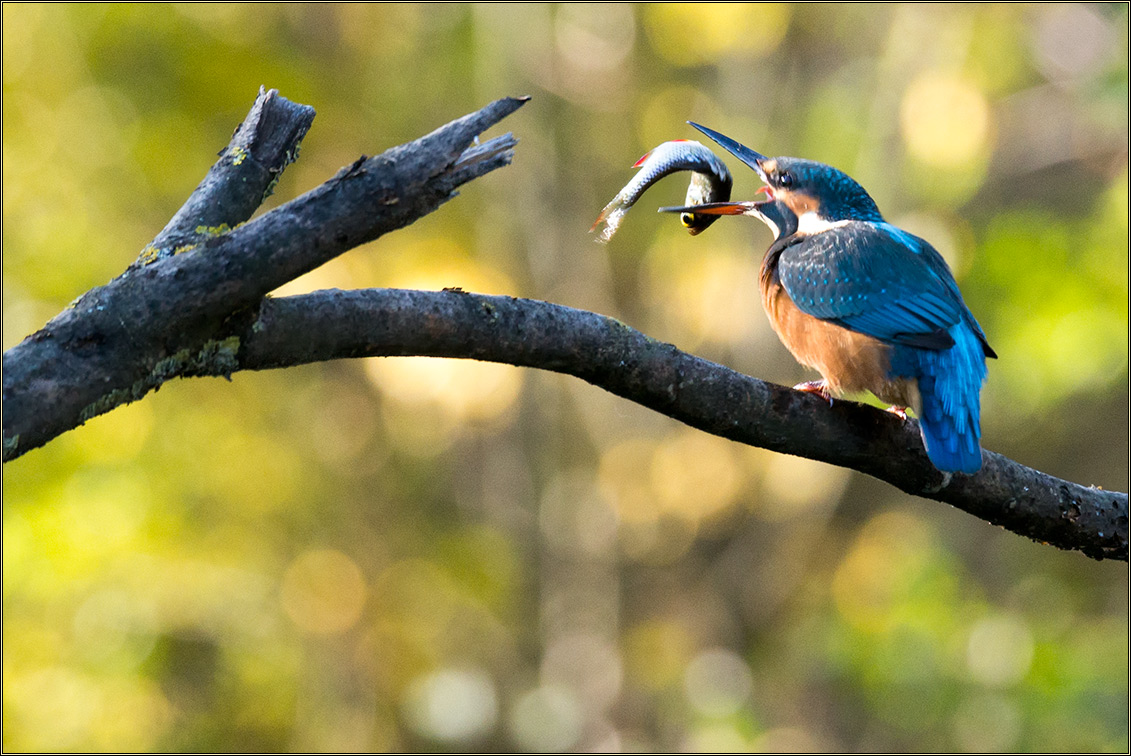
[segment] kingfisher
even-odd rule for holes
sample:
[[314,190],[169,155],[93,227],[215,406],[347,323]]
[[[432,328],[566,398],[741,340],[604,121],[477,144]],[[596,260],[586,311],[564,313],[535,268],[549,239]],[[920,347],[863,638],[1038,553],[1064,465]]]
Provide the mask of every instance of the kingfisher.
[[980,392],[987,375],[986,358],[998,357],[966,304],[946,260],[926,241],[886,222],[874,201],[861,185],[840,170],[815,161],[789,157],[769,158],[705,126],[688,122],[754,170],[765,185],[766,201],[721,202],[662,210],[702,214],[755,216],[768,225],[776,237],[763,260],[759,279],[762,303],[775,333],[799,362],[820,372],[821,380],[801,383],[795,389],[818,394],[831,403],[834,395],[870,391],[902,418],[908,406],[915,410],[928,457],[941,472],[974,474],[981,468]]

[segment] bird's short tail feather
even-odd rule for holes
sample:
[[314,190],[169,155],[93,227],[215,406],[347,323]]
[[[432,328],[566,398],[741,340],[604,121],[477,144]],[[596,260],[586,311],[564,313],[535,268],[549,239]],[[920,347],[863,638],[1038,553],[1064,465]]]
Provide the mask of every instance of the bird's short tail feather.
[[956,345],[943,351],[916,350],[919,358],[920,424],[922,436],[929,458],[940,471],[972,474],[980,469],[982,461],[980,441],[980,391],[987,373],[982,347],[973,331],[963,322],[949,329]]

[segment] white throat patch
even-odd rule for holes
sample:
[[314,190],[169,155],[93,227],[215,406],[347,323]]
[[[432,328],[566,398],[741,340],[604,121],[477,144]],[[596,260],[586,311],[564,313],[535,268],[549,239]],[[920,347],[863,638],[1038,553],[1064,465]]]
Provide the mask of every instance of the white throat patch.
[[806,235],[813,235],[839,227],[846,225],[851,221],[844,220],[833,222],[820,218],[816,212],[809,211],[802,214],[798,219],[798,233]]

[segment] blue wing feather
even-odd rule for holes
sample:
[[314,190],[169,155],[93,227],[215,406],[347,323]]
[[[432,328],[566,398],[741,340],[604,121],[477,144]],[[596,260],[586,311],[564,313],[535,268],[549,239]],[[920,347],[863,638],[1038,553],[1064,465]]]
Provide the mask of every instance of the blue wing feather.
[[937,349],[947,349],[955,343],[948,330],[962,320],[973,320],[963,302],[959,290],[943,258],[925,241],[882,223],[852,222],[803,238],[783,251],[778,263],[778,275],[789,296],[803,312],[889,343]]

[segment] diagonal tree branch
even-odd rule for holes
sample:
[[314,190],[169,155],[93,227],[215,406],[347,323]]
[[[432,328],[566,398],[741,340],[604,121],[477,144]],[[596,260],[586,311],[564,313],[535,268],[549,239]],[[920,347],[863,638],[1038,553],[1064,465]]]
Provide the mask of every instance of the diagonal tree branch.
[[261,89],[255,105],[201,185],[133,266],[107,285],[94,289],[3,356],[3,455],[5,462],[124,402],[133,401],[173,377],[221,375],[348,357],[410,355],[482,359],[570,374],[702,430],[740,442],[849,467],[884,480],[912,494],[943,501],[1023,535],[1097,558],[1127,559],[1127,494],[1085,487],[1048,476],[989,451],[977,476],[943,475],[926,458],[915,424],[863,405],[841,401],[830,409],[823,400],[746,376],[654,340],[614,319],[545,302],[465,293],[379,290],[317,292],[306,296],[272,299],[266,293],[357,245],[415,221],[454,196],[457,187],[510,162],[516,141],[510,133],[478,145],[475,136],[519,108],[527,98],[501,99],[426,136],[372,158],[363,157],[312,191],[245,224],[296,151],[313,118],[313,110]]
[[[476,136],[523,105],[527,98],[504,98],[416,140],[369,159],[364,156],[315,189],[233,230],[204,228],[205,241],[173,250],[180,253],[132,267],[107,285],[91,290],[42,328],[4,354],[3,460],[7,461],[120,404],[140,398],[169,375],[182,371],[186,362],[207,360],[222,368],[230,359],[231,347],[214,339],[224,321],[242,309],[253,307],[268,292],[351,248],[416,221],[450,199],[458,186],[511,162],[516,141],[510,133],[473,147]],[[254,118],[272,112],[262,94],[245,123],[255,120],[261,126],[254,135],[285,147],[276,151],[276,170],[280,170],[305,130],[294,122],[313,113],[295,112],[291,118]],[[179,239],[198,217],[196,210],[183,210],[157,239]],[[246,217],[246,203],[237,202],[238,211],[209,213],[209,219]],[[249,189],[261,201],[268,184],[265,175]],[[222,173],[233,149],[230,145],[210,174]],[[207,178],[196,193],[218,195]],[[245,129],[240,127],[232,143],[240,143]],[[277,138],[280,130],[292,138]]]
[[307,295],[264,300],[258,312],[232,325],[231,336],[240,340],[235,369],[261,370],[348,357],[411,355],[468,358],[539,368],[576,376],[617,395],[705,431],[743,443],[863,471],[911,494],[948,503],[1013,532],[1097,558],[1128,559],[1127,494],[1082,486],[1041,473],[988,450],[981,471],[974,476],[941,474],[926,457],[916,423],[862,404],[839,400],[831,409],[823,399],[755,379],[654,340],[612,318],[541,301],[449,291],[437,292],[372,289],[355,291],[320,291]]

